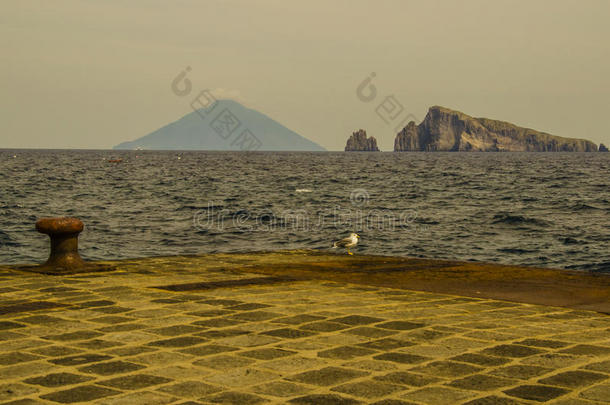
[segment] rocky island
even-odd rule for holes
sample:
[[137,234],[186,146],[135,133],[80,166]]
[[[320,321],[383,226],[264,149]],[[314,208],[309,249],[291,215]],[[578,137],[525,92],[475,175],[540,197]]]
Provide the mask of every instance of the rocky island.
[[345,151],[365,151],[374,152],[379,151],[377,144],[376,138],[372,137],[367,137],[366,130],[360,129],[352,134],[348,140],[346,144]]
[[494,151],[527,152],[598,152],[597,144],[587,140],[561,137],[519,126],[506,122],[484,118],[474,118],[461,112],[438,106],[432,106],[423,121],[418,125],[412,121],[398,133],[395,139],[394,151],[474,151],[489,152]]

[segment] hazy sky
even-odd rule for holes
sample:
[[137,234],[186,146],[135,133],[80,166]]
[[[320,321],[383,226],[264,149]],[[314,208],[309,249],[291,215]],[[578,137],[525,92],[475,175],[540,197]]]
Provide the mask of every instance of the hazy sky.
[[[472,115],[504,120],[557,135],[610,143],[610,0],[491,1],[487,0],[436,1],[364,0],[124,0],[0,0],[0,89],[0,148],[108,148],[123,141],[136,139],[190,112],[188,97],[178,97],[170,90],[171,81],[188,65],[194,90],[216,89],[217,95],[234,97],[330,150],[342,150],[349,134],[360,127],[377,138],[382,150],[391,150],[396,132],[377,115],[374,109],[391,94],[404,106],[404,115],[411,113],[421,121],[430,105],[443,105]],[[356,88],[373,71],[377,98],[367,104],[356,97]]]

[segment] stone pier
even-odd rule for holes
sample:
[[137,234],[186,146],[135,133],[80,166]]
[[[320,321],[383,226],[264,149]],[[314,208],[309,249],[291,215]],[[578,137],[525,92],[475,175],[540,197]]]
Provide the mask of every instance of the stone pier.
[[382,405],[421,404],[533,404],[581,405],[610,404],[610,277],[554,270],[373,256],[346,256],[307,251],[152,258],[99,263],[117,269],[111,272],[57,276],[28,273],[15,266],[0,266],[0,404],[26,405],[87,403],[112,405],[199,404],[370,404]]

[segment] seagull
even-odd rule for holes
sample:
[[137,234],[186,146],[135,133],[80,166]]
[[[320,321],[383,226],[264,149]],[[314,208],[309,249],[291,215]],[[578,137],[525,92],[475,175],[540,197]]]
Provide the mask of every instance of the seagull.
[[360,236],[355,233],[351,233],[348,238],[344,238],[338,241],[333,243],[333,248],[347,248],[347,251],[349,255],[353,255],[353,253],[351,253],[349,249],[352,247],[356,246],[360,237]]

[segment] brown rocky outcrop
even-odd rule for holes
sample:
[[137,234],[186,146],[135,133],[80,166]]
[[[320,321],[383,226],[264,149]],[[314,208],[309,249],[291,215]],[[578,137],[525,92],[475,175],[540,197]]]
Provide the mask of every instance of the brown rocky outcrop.
[[590,141],[582,139],[565,138],[530,129],[517,126],[511,123],[483,118],[474,118],[461,112],[438,106],[432,106],[423,121],[418,125],[412,121],[396,135],[394,151],[513,151],[550,152],[597,152],[597,145]]
[[352,134],[348,140],[346,144],[345,151],[379,151],[376,139],[372,136],[367,138],[366,131],[361,129]]

